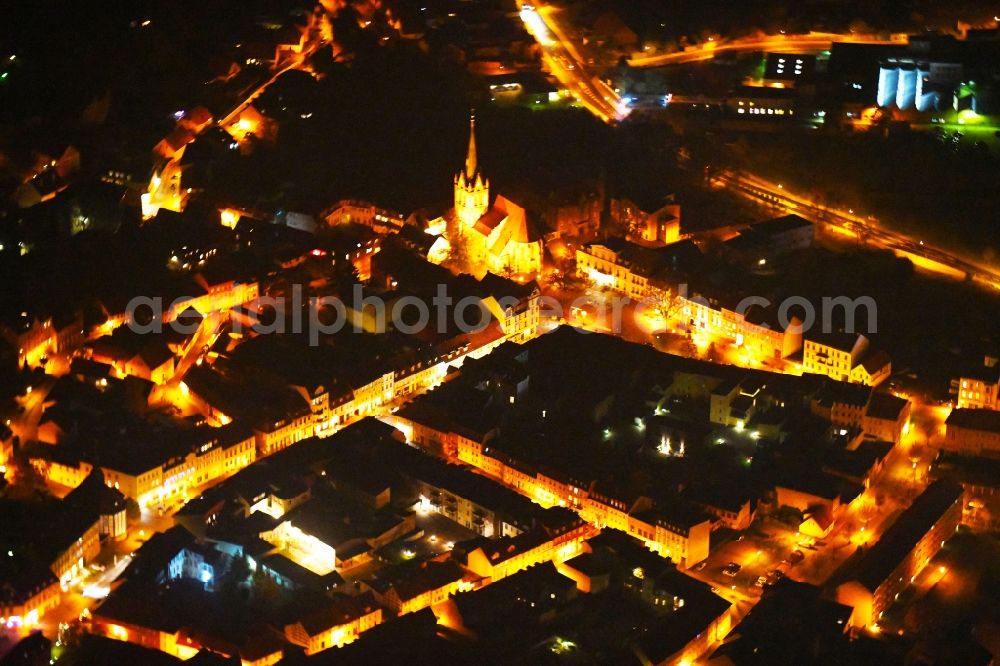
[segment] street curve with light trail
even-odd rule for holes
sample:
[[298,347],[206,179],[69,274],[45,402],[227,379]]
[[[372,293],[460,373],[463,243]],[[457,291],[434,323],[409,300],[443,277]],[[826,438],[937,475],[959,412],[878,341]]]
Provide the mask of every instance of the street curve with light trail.
[[519,14],[527,30],[541,47],[545,61],[553,75],[574,97],[582,106],[606,123],[612,124],[622,120],[628,115],[628,107],[613,89],[588,70],[586,60],[576,48],[556,19],[557,9],[523,1],[519,1]]
[[720,53],[747,51],[761,51],[787,53],[797,53],[818,52],[830,49],[835,42],[874,45],[906,45],[909,41],[903,36],[886,39],[875,36],[828,33],[809,33],[804,35],[772,35],[761,38],[729,42],[710,41],[688,50],[665,54],[635,57],[628,60],[629,67],[658,67],[667,65],[682,64],[710,60]]
[[815,223],[827,225],[857,238],[863,237],[872,246],[891,250],[898,255],[910,259],[916,266],[954,278],[968,279],[976,283],[1000,290],[1000,271],[970,261],[950,252],[885,228],[873,218],[860,216],[851,209],[843,210],[821,206],[804,196],[791,192],[781,184],[774,183],[758,176],[746,174],[723,173],[715,178],[714,182],[748,199],[783,208],[790,213],[794,213]]

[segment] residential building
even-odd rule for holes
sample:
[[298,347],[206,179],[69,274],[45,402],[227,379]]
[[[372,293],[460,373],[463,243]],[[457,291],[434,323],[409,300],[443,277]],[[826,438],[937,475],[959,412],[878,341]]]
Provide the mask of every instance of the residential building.
[[648,548],[664,557],[668,557],[681,569],[687,569],[708,557],[710,536],[713,520],[705,513],[690,506],[685,502],[681,501],[677,503],[661,503],[654,508],[629,515],[627,533],[645,542]]
[[365,201],[344,199],[338,202],[327,212],[322,216],[329,226],[354,223],[366,226],[381,234],[395,233],[401,229],[405,221],[401,214],[380,207],[375,204]]
[[867,338],[861,335],[841,334],[831,334],[824,336],[807,336],[804,341],[803,352],[803,372],[825,375],[840,381],[848,381],[852,371],[869,345]]
[[88,572],[87,566],[98,556],[105,512],[114,513],[115,509],[104,506],[100,475],[96,473],[61,500],[36,501],[0,499],[0,513],[4,518],[4,529],[0,531],[0,578],[5,582],[0,587],[0,615],[7,627],[35,627],[44,615],[59,605],[62,591]]
[[672,244],[680,240],[681,207],[671,194],[659,198],[655,196],[625,195],[614,197],[610,200],[610,218],[627,232],[628,240],[651,247],[660,247]]
[[566,560],[580,553],[585,540],[597,532],[574,516],[556,530],[539,528],[514,536],[490,540],[482,539],[468,549],[464,565],[471,571],[492,583],[541,563]]
[[858,656],[850,651],[852,645],[848,622],[852,611],[851,607],[825,598],[822,588],[785,577],[764,589],[758,602],[734,629],[729,639],[711,654],[710,661],[721,663],[812,663],[829,660],[835,663],[847,663]]
[[963,499],[963,486],[953,482],[941,480],[933,483],[902,513],[875,544],[865,552],[853,577],[837,586],[837,601],[854,608],[849,625],[859,628],[875,625],[904,589],[910,585],[955,532],[962,519]]
[[445,601],[456,592],[472,590],[473,584],[468,574],[459,564],[451,560],[426,560],[391,569],[387,573],[388,577],[366,581],[366,586],[372,590],[376,599],[399,616],[412,613]]
[[909,400],[886,393],[873,393],[861,421],[861,426],[866,436],[878,440],[886,441],[898,444],[909,431],[912,406]]
[[793,315],[786,328],[782,329],[782,323],[775,321],[774,313],[759,306],[745,303],[739,294],[721,290],[700,288],[696,291],[682,292],[677,296],[674,318],[680,321],[698,346],[704,348],[715,342],[731,342],[743,351],[745,365],[772,364],[793,356],[803,347],[802,323]]
[[829,376],[834,379],[873,386],[885,380],[891,372],[891,361],[885,352],[870,350],[869,340],[862,334],[832,333],[828,334],[810,334],[804,338],[802,372]]
[[870,386],[878,386],[890,377],[892,370],[891,358],[885,351],[870,351],[863,356],[858,364],[851,371],[849,381]]
[[952,382],[954,389],[957,394],[956,406],[961,409],[983,409],[1000,410],[1000,364],[995,356],[987,356],[982,366],[971,370]]
[[1000,456],[1000,411],[989,409],[954,409],[946,419],[945,436],[940,445],[944,450],[970,456],[982,456],[993,457]]
[[[97,442],[91,448],[90,443],[80,444],[74,440],[58,446],[39,446],[32,449],[30,455],[31,464],[44,476],[52,481],[75,487],[87,477],[93,468],[100,468],[106,484],[119,491],[126,497],[150,506],[171,501],[208,482],[232,474],[253,462],[258,455],[253,431],[237,424],[219,428],[203,428],[190,431],[174,428],[158,428],[142,420],[121,420],[114,431],[96,429],[88,434]],[[140,431],[146,444],[141,451],[132,446]]]
[[330,648],[338,648],[355,640],[362,633],[380,624],[383,620],[383,609],[377,605],[371,592],[352,597],[342,594],[334,594],[328,606],[322,607],[284,628],[285,637],[291,643],[302,646],[308,656]]
[[872,388],[862,385],[856,385],[838,381],[826,384],[810,399],[810,409],[812,413],[832,423],[845,429],[854,428],[860,428],[867,409],[872,398]]
[[691,269],[701,257],[700,250],[690,241],[682,241],[654,249],[619,238],[610,238],[582,245],[576,252],[576,271],[579,276],[601,287],[613,290],[636,300],[647,298],[669,299],[676,283],[675,276]]
[[720,485],[721,486],[701,486],[693,487],[685,491],[684,496],[691,504],[715,518],[713,528],[724,527],[738,531],[746,530],[756,517],[757,500],[750,495],[748,491]]

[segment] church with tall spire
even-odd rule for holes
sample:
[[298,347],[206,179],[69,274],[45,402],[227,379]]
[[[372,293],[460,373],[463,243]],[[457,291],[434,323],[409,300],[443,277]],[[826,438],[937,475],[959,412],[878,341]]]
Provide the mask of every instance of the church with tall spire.
[[490,204],[490,181],[484,174],[478,160],[475,127],[475,114],[470,115],[470,134],[464,167],[454,176],[454,208],[429,225],[429,232],[441,234],[431,251],[430,259],[441,263],[461,257],[461,265],[455,267],[480,277],[487,273],[533,276],[541,270],[542,242],[524,208],[503,196],[499,196]]
[[474,111],[470,117],[470,133],[467,154],[464,169],[458,172],[454,179],[454,200],[455,212],[462,224],[471,227],[486,213],[489,207],[489,180],[485,179],[478,166],[475,132],[475,116]]

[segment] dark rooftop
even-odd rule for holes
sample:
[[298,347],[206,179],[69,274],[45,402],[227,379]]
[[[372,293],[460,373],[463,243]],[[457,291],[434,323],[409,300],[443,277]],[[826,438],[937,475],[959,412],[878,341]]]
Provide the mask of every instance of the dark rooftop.
[[954,409],[950,414],[946,421],[946,425],[967,429],[984,431],[996,433],[1000,433],[1000,411],[985,409]]
[[873,418],[893,421],[897,421],[909,402],[908,400],[886,393],[873,393],[865,415]]
[[960,500],[963,494],[962,486],[951,481],[939,480],[932,483],[898,518],[871,549],[866,552],[861,561],[855,578],[868,589],[874,592],[950,507]]

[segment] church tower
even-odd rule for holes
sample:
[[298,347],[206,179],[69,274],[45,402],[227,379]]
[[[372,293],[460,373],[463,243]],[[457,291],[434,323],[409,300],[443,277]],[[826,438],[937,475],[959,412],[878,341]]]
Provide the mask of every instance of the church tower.
[[470,134],[468,150],[464,169],[454,176],[454,195],[455,213],[463,226],[472,227],[489,208],[489,181],[483,177],[477,162],[475,135],[475,117],[474,112],[470,117]]

